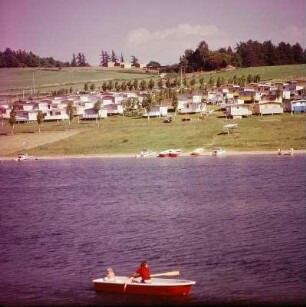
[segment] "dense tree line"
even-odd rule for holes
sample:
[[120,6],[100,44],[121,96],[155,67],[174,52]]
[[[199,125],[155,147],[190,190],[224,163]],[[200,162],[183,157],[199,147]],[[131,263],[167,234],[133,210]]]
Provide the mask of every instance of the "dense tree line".
[[23,50],[14,51],[7,47],[2,53],[0,50],[0,68],[21,67],[65,67],[70,66],[70,62],[63,62],[55,60],[53,57],[45,57],[43,58],[31,52],[27,52]]
[[[152,61],[147,65],[158,68],[160,72],[178,72],[182,66],[185,72],[220,70],[230,65],[237,67],[244,67],[267,66],[295,64],[301,64],[306,63],[306,52],[299,43],[292,45],[281,41],[278,45],[274,45],[270,40],[262,43],[257,41],[249,40],[250,41],[238,43],[233,51],[231,47],[225,48],[221,48],[215,51],[211,51],[205,41],[200,42],[196,50],[186,49],[184,53],[180,58],[179,63],[162,67],[156,62]],[[2,53],[0,50],[0,68],[9,67],[80,67],[89,66],[83,53],[74,54],[71,62],[63,62],[56,60],[52,57],[41,57],[31,52],[27,52],[23,50],[14,51],[7,47]],[[109,61],[114,62],[116,66],[125,61],[121,52],[120,58],[112,49],[111,53],[102,50],[100,57],[100,66],[106,66]],[[131,56],[131,64],[136,67],[139,66],[139,61],[135,56]]]
[[211,51],[205,41],[200,42],[198,46],[195,50],[189,49],[185,50],[184,54],[180,58],[179,65],[172,66],[171,68],[177,70],[178,67],[183,66],[186,72],[204,71],[219,70],[230,65],[237,67],[273,66],[276,65],[301,64],[306,63],[306,50],[303,50],[299,43],[292,45],[288,43],[280,42],[277,46],[273,45],[271,41],[266,41],[262,43],[256,41],[250,40],[246,42],[240,42],[233,51],[231,47],[225,48],[221,48],[216,51]]

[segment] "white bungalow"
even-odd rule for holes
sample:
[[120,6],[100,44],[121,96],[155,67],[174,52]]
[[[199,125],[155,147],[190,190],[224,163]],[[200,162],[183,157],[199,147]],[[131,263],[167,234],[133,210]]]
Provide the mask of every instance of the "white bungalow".
[[242,119],[243,117],[247,117],[252,115],[252,110],[250,109],[250,105],[242,104],[237,104],[235,105],[228,105],[225,112],[226,116],[235,119]]
[[180,106],[178,109],[178,113],[183,114],[188,114],[197,113],[206,112],[207,108],[206,104],[202,104],[201,102],[186,102],[182,104],[180,104]]
[[116,115],[123,114],[123,109],[122,105],[118,104],[107,104],[102,107],[102,109],[107,111],[107,115]]
[[272,101],[263,101],[265,102],[260,102],[253,105],[253,114],[260,115],[266,115],[283,114],[284,110],[283,111],[282,103],[280,103]]
[[37,119],[37,112],[35,111],[30,111],[18,110],[16,113],[16,121],[19,122],[27,122],[36,121]]
[[294,100],[287,103],[285,103],[285,111],[293,113],[305,113],[306,111],[306,100]]
[[142,116],[145,117],[157,117],[166,116],[168,113],[168,107],[166,106],[161,106],[157,105],[159,106],[153,106],[149,113],[146,111],[144,112]]
[[69,117],[67,113],[66,109],[57,109],[53,108],[55,109],[47,110],[45,113],[44,121],[53,121],[64,120],[68,120],[69,118]]
[[103,109],[100,109],[97,113],[96,110],[93,108],[89,109],[84,110],[84,112],[81,116],[81,119],[84,120],[88,120],[102,118],[107,118],[107,110]]

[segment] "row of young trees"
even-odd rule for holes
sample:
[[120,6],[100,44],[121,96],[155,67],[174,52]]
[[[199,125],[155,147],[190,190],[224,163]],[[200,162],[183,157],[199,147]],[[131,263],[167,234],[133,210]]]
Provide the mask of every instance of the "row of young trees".
[[[235,75],[227,79],[223,77],[211,77],[205,84],[203,76],[198,79],[194,78],[188,79],[185,76],[182,80],[182,87],[181,85],[181,81],[177,78],[172,79],[168,78],[164,80],[160,78],[157,82],[152,79],[146,80],[144,79],[140,81],[137,79],[126,81],[112,81],[114,80],[104,81],[102,85],[97,89],[103,92],[112,91],[128,91],[139,90],[144,91],[148,90],[152,91],[154,88],[158,88],[160,91],[169,89],[173,89],[177,90],[179,87],[183,93],[184,90],[191,91],[196,88],[203,90],[214,86],[219,87],[223,85],[238,85],[243,86],[246,84],[253,82],[260,82],[261,78],[260,74],[254,75],[249,74],[248,76],[243,75],[239,76]],[[84,83],[84,92],[95,91],[98,87],[93,83]]]
[[204,71],[219,70],[230,65],[237,67],[273,66],[274,65],[301,64],[306,63],[306,50],[304,50],[299,43],[292,45],[288,43],[280,42],[277,46],[273,45],[271,41],[266,41],[262,43],[256,41],[250,40],[246,42],[240,42],[233,51],[231,47],[225,48],[221,48],[216,51],[211,51],[205,41],[200,42],[198,46],[195,50],[189,49],[185,50],[184,54],[180,58],[179,66],[183,66],[187,72]]

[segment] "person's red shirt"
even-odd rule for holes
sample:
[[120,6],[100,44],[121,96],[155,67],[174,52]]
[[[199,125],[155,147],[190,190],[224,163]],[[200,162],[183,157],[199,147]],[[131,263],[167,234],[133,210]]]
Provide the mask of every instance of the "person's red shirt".
[[150,274],[150,270],[149,267],[139,267],[136,272],[138,274],[141,276],[142,280],[150,280],[151,278]]

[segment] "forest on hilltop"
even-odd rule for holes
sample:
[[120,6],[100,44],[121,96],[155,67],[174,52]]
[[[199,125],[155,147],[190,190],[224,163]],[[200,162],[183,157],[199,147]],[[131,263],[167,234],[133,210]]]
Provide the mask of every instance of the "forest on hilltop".
[[[201,41],[195,50],[190,49],[186,49],[184,53],[180,58],[177,64],[161,66],[158,62],[152,61],[149,63],[154,63],[155,67],[161,72],[178,72],[182,66],[185,72],[206,71],[219,70],[230,65],[237,67],[247,67],[270,66],[296,64],[302,64],[306,63],[306,50],[302,48],[299,43],[292,45],[288,43],[282,42],[275,46],[271,41],[265,41],[261,43],[257,41],[250,40],[246,42],[241,42],[237,44],[234,51],[231,47],[225,48],[221,48],[215,51],[211,51],[208,45],[205,41]],[[2,53],[0,50],[0,68],[21,67],[78,67],[89,66],[83,53],[74,54],[71,61],[64,62],[56,60],[52,57],[41,57],[31,52],[27,52],[20,49],[16,51],[6,48]]]

